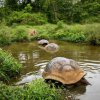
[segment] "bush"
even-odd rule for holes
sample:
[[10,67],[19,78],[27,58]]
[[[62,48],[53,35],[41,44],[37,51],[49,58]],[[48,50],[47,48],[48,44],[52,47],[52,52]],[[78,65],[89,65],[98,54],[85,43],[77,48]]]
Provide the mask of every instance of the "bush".
[[47,20],[46,16],[41,13],[34,13],[32,14],[28,13],[24,13],[22,17],[22,23],[32,25],[40,25],[48,23],[47,22]]
[[94,24],[92,25],[88,25],[85,29],[86,42],[87,42],[94,45],[100,45],[100,25],[98,24]]
[[8,17],[6,21],[7,21],[7,25],[12,25],[14,23],[23,24],[36,25],[41,25],[47,23],[47,19],[45,15],[41,13],[30,13],[22,11],[19,12],[15,11],[16,12],[11,12],[13,13],[9,16]]
[[0,96],[1,100],[61,100],[60,97],[61,99],[60,95],[54,87],[52,88],[50,88],[47,84],[42,81],[44,80],[35,80],[35,81],[31,83],[26,85],[23,87],[17,87],[7,86],[3,84],[0,84]]
[[18,42],[29,41],[28,32],[27,34],[26,30],[20,27],[18,29],[17,27],[14,31],[13,36],[13,41]]
[[75,30],[77,31],[71,30],[70,30],[66,32],[66,39],[67,41],[76,42],[76,43],[79,42],[84,42],[85,40],[85,36],[82,31],[79,31]]
[[19,74],[21,66],[16,60],[16,59],[13,58],[12,55],[0,49],[0,80],[3,81],[9,81],[10,79],[11,78],[17,75],[18,74]]
[[0,45],[7,45],[11,43],[12,39],[12,32],[10,28],[6,27],[1,27],[0,32]]
[[83,31],[76,28],[69,27],[65,26],[67,27],[62,27],[64,28],[60,29],[53,35],[54,39],[58,39],[72,42],[84,42],[85,40],[85,36],[83,32],[81,32]]
[[64,22],[62,21],[58,21],[57,24],[57,28],[60,29],[64,27]]
[[12,11],[9,9],[5,7],[1,7],[0,5],[0,22],[1,24]]
[[32,12],[32,8],[30,4],[26,4],[28,5],[24,8],[25,12]]

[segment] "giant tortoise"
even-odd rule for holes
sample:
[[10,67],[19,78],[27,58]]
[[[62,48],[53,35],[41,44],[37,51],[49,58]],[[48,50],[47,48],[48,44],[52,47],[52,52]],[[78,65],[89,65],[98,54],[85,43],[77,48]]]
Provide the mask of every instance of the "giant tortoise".
[[38,44],[43,46],[47,46],[45,45],[49,44],[49,41],[44,39],[42,39],[38,41]]
[[65,85],[65,84],[67,85],[74,84],[80,81],[85,82],[83,83],[89,84],[88,82],[84,77],[86,74],[82,68],[81,69],[77,62],[71,59],[69,59],[62,57],[57,57],[55,58],[54,58],[48,63],[43,72],[42,75],[45,80],[54,80],[59,82]]
[[59,50],[59,46],[57,44],[53,43],[49,43],[49,44],[45,46],[45,50],[48,52],[57,52]]

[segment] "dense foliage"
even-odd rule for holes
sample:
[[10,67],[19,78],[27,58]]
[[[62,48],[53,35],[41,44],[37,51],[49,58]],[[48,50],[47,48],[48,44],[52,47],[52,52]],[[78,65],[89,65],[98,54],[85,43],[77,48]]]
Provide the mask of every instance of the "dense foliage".
[[9,14],[11,15],[6,18],[7,25],[13,25],[13,23],[22,24],[35,25],[41,25],[47,23],[47,19],[46,16],[41,13],[32,13],[32,14],[28,12],[21,11],[21,12],[14,11],[12,14]]
[[53,88],[50,88],[47,84],[42,81],[44,80],[35,80],[35,81],[29,84],[28,84],[23,87],[17,87],[9,86],[2,84],[0,84],[0,99],[3,100],[20,100],[18,99],[23,100],[61,100],[60,92],[59,94],[57,90],[58,89]]
[[[75,23],[73,22],[80,23],[85,23],[100,22],[100,1],[98,0],[22,0],[22,3],[21,0],[5,0],[5,6],[1,7],[0,10],[0,19],[2,20],[7,18],[12,21],[9,23],[19,23],[24,21],[24,23],[29,23],[37,25],[38,24],[42,24],[46,23],[44,22],[46,17],[41,17],[44,15],[46,15],[49,22],[55,23],[59,21],[60,20],[62,20],[67,23]],[[43,15],[40,14],[40,15],[37,13],[43,13]],[[10,19],[13,18],[12,20]],[[23,12],[24,10],[24,14]]]
[[[86,43],[94,45],[100,45],[100,0],[1,0],[0,3],[0,46],[2,46],[10,44],[13,42],[22,42],[41,39],[56,39],[77,43]],[[51,88],[41,80],[37,80],[35,81],[22,87],[8,86],[1,83],[0,84],[0,100],[51,100],[61,100],[60,98],[62,97],[55,88]],[[12,56],[12,55],[0,49],[0,81],[7,82],[11,81],[9,80],[14,77],[20,73],[21,65]]]
[[36,29],[37,29],[39,34],[37,36],[33,36],[33,38],[37,39],[40,38],[51,39],[55,39],[67,41],[77,43],[85,43],[95,45],[100,45],[100,32],[99,34],[100,30],[100,24],[89,24],[81,25],[77,24],[73,25],[67,25],[60,21],[60,22],[57,23],[57,25],[54,25],[48,24],[44,26],[38,27],[37,25]]
[[[47,24],[38,26],[36,25],[37,26],[23,25],[19,25],[13,24],[12,27],[2,26],[0,31],[0,45],[7,45],[13,42],[22,42],[36,40],[45,38],[43,39],[55,39],[67,41],[77,43],[83,43],[95,45],[100,45],[100,24],[89,24],[81,25],[77,24],[69,25],[65,24],[61,21],[60,21],[56,24],[58,25],[52,24]],[[34,29],[36,33],[35,35],[34,33]]]
[[11,54],[7,53],[7,52],[2,50],[1,48],[0,50],[0,81],[8,81],[13,77],[14,77],[20,73],[20,71],[21,65],[16,61],[17,60],[13,58]]
[[7,45],[11,43],[12,37],[12,33],[10,28],[8,27],[0,27],[0,46],[3,45]]

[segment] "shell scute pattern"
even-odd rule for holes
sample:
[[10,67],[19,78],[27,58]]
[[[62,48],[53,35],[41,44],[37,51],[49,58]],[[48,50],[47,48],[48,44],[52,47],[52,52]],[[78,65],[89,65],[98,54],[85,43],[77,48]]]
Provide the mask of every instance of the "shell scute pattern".
[[80,67],[77,62],[71,59],[69,59],[62,57],[57,57],[53,59],[49,62],[44,70],[43,75],[44,79],[52,79],[62,82],[64,84],[71,84],[76,82],[80,80],[85,74],[85,73]]

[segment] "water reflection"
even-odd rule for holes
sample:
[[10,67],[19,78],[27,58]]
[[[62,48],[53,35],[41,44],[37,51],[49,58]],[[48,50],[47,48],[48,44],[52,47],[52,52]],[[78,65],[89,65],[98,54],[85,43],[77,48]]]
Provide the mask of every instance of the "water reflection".
[[33,59],[39,58],[39,53],[40,52],[37,51],[33,52],[32,56],[33,54]]
[[37,51],[35,51],[31,53],[27,52],[19,52],[18,57],[19,61],[21,61],[21,63],[28,62],[26,61],[33,60],[39,58],[39,52]]
[[91,73],[89,73],[88,74],[89,77],[89,74],[93,77],[91,78],[88,77],[89,82],[90,81],[92,85],[87,87],[86,86],[86,90],[85,94],[81,95],[77,95],[76,99],[77,98],[81,100],[100,100],[100,87],[99,89],[100,85],[100,74],[93,74],[91,75]]
[[[9,52],[11,52],[14,57],[20,61],[23,65],[24,66],[21,72],[21,76],[20,76],[15,79],[11,81],[11,84],[21,84],[32,81],[33,80],[39,78],[41,78],[41,74],[43,70],[43,69],[49,61],[55,57],[64,57],[78,61],[78,62],[82,68],[86,71],[87,75],[84,77],[93,85],[89,86],[79,86],[69,89],[69,93],[79,99],[84,100],[99,100],[100,96],[100,89],[98,88],[100,84],[100,47],[96,46],[89,46],[77,44],[68,43],[61,41],[50,41],[58,44],[60,48],[59,51],[58,51],[54,53],[47,52],[44,50],[38,47],[37,43],[36,42],[28,43],[19,43],[8,46],[3,48]],[[66,96],[68,94],[68,90],[67,92]]]
[[[71,95],[72,98],[74,98],[74,100],[76,99],[77,96],[83,95],[86,92],[86,86],[85,85],[81,85],[81,86],[74,86],[73,88],[71,88],[66,91],[66,95],[68,97],[68,94],[67,93],[69,92],[69,93]],[[67,91],[69,91],[67,92]],[[73,100],[73,99],[72,100]]]
[[[42,78],[42,72],[44,71],[44,68],[46,66],[47,63],[40,63],[40,64],[36,64],[35,66],[37,67],[39,67],[40,69],[38,69],[38,71],[33,71],[33,72],[30,72],[26,74],[21,76],[20,80],[16,83],[16,85],[23,85],[23,84],[33,81],[34,80]],[[40,68],[41,67],[41,68]]]
[[34,80],[42,78],[42,76],[40,75],[38,75],[34,74],[36,75],[31,75],[27,76],[29,75],[22,76],[21,80],[20,78],[21,81],[17,82],[16,85],[22,85],[26,83],[30,82]]

